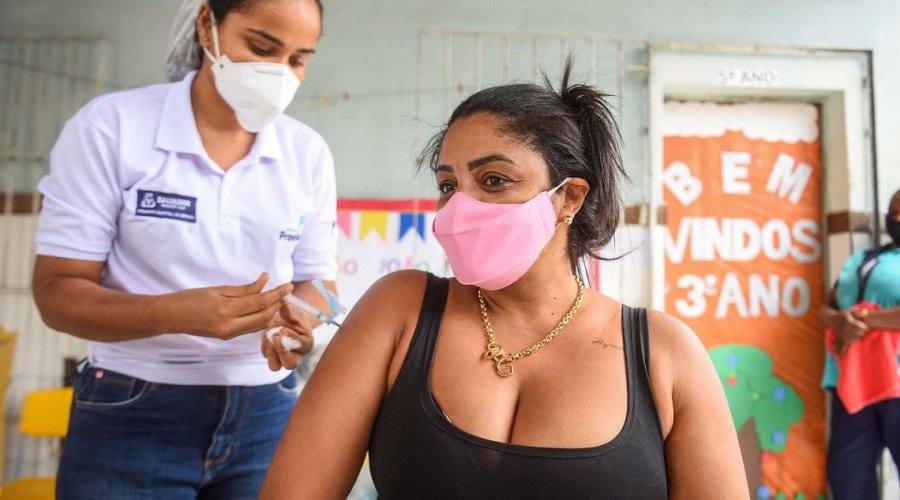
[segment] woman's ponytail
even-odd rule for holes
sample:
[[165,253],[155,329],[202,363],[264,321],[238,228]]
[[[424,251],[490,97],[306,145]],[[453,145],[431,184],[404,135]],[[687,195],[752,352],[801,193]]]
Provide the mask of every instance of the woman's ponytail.
[[[578,126],[585,165],[591,174],[586,178],[591,186],[581,210],[576,216],[570,230],[569,252],[570,258],[588,254],[603,260],[596,252],[611,240],[619,223],[623,204],[620,189],[621,180],[628,177],[623,168],[621,153],[621,139],[611,106],[607,101],[611,96],[585,84],[570,84],[572,60],[567,57],[559,93],[560,99],[572,112]],[[548,80],[547,86],[553,88]]]

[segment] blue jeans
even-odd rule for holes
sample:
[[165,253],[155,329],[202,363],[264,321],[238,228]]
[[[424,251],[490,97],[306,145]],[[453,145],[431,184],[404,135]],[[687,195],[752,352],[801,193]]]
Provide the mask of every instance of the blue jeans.
[[256,387],[236,386],[185,386],[153,383],[111,371],[88,366],[78,375],[68,432],[62,453],[57,479],[57,499],[256,499],[272,455],[296,400],[297,376],[294,372],[280,383]]
[[880,498],[879,484],[876,473],[876,466],[881,460],[884,449],[888,448],[895,462],[900,464],[900,399],[889,399],[866,407],[854,414],[848,414],[836,392],[832,390],[832,413],[827,458],[827,476],[833,500],[872,500]]

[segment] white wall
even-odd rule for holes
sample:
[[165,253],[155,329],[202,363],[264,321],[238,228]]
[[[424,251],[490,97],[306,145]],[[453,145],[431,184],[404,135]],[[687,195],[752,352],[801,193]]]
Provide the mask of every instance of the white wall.
[[[414,180],[413,160],[421,146],[416,119],[416,37],[421,30],[487,31],[617,38],[649,41],[873,50],[876,136],[882,210],[892,192],[900,187],[900,112],[900,3],[896,0],[800,0],[783,1],[733,0],[571,0],[563,3],[544,0],[325,0],[325,31],[309,74],[290,113],[321,131],[335,151],[340,197],[388,197],[431,196],[429,179]],[[108,89],[129,88],[162,81],[171,20],[181,2],[177,0],[0,0],[0,33],[75,33],[104,35],[109,41],[106,75]],[[604,288],[619,288],[621,298],[635,305],[646,301],[646,295],[627,283],[643,285],[649,259],[640,243],[646,239],[645,228],[621,229],[618,249],[640,251],[601,270]],[[626,146],[634,185],[628,194],[628,203],[648,203],[650,196],[649,159],[638,152],[645,110],[639,101],[646,98],[639,79],[622,104],[629,130]],[[9,293],[3,304],[26,302],[0,319],[8,327],[31,328],[35,317],[26,293]],[[35,385],[58,379],[58,372],[20,376],[15,395]],[[38,328],[59,353],[77,354],[81,345]],[[9,68],[9,61],[0,59],[0,75]],[[0,126],[5,122],[4,109],[0,109]]]
[[[335,151],[340,195],[351,197],[409,197],[416,193],[411,164],[419,146],[413,134],[416,34],[423,29],[444,29],[563,34],[666,41],[866,49],[873,50],[878,154],[882,206],[891,192],[900,186],[900,141],[893,140],[900,123],[900,45],[900,2],[889,0],[793,0],[789,2],[738,0],[641,0],[628,3],[614,0],[581,0],[562,3],[543,0],[455,0],[325,0],[325,32],[309,75],[291,112],[322,132]],[[175,0],[0,0],[0,32],[57,32],[102,33],[110,39],[107,78],[116,86],[136,86],[161,80],[171,18],[181,1]],[[642,185],[628,196],[634,201],[646,201],[646,186]],[[321,104],[320,95],[332,96],[329,105]],[[648,165],[632,165],[631,169],[644,170]],[[339,98],[344,91],[350,94],[349,101]],[[642,112],[626,106],[626,112]]]

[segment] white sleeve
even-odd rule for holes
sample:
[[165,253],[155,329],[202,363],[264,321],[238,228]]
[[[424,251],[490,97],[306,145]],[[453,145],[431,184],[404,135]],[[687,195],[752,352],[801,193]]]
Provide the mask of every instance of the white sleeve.
[[66,123],[50,154],[50,172],[39,183],[38,188],[43,196],[42,205],[35,237],[36,254],[93,261],[106,261],[116,236],[118,216],[122,206],[122,198],[115,167],[117,160],[114,140],[95,126],[77,115]]
[[313,208],[303,227],[300,241],[293,254],[294,272],[293,281],[305,281],[317,278],[324,280],[335,280],[337,272],[337,242],[336,189],[333,157],[327,145],[323,140],[320,152],[313,168],[313,185],[314,201]]

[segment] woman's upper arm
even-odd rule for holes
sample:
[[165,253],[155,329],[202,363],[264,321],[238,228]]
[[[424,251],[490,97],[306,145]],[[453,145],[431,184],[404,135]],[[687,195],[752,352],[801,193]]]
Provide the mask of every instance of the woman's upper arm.
[[663,379],[670,394],[659,395],[656,401],[670,401],[671,426],[665,441],[667,469],[670,482],[670,498],[704,499],[709,498],[749,498],[749,492],[734,424],[721,383],[706,350],[692,330],[676,319],[663,313],[650,311],[649,326],[651,334],[651,370],[662,370],[654,379],[654,387],[658,389],[657,379]]
[[389,367],[403,333],[414,327],[425,284],[425,273],[411,271],[389,274],[371,287],[355,306],[327,348],[299,399],[276,451],[261,493],[261,498],[345,498],[358,474],[366,453],[372,426],[386,392]]
[[100,261],[93,261],[38,255],[35,260],[33,278],[33,282],[36,287],[42,285],[46,282],[59,278],[75,278],[88,280],[99,284],[105,263]]
[[43,318],[54,328],[61,328],[55,321],[59,307],[65,307],[69,300],[70,293],[83,293],[84,287],[58,287],[59,280],[72,279],[99,285],[105,262],[92,261],[37,255],[34,264],[32,283],[32,293],[36,304]]

